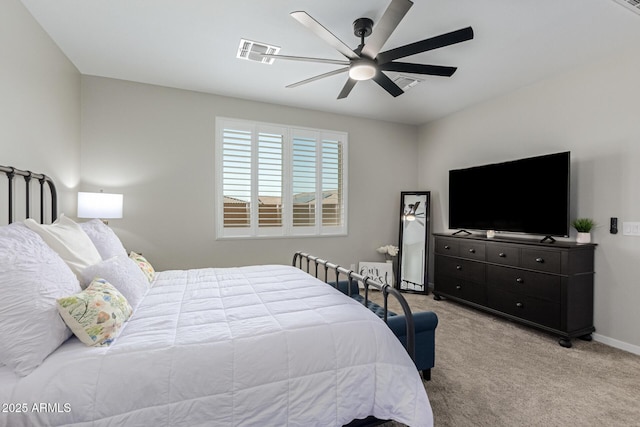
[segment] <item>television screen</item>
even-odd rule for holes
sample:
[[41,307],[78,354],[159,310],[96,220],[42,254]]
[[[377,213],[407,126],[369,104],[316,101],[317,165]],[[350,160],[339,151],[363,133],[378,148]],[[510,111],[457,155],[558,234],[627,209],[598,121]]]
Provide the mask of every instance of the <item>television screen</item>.
[[570,151],[499,163],[449,171],[449,229],[490,230],[538,234],[548,236],[569,236]]

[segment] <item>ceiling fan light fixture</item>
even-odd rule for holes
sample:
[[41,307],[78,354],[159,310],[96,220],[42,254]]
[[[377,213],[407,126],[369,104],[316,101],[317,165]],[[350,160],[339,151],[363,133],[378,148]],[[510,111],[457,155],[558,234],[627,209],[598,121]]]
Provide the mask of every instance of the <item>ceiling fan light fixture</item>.
[[363,60],[353,61],[349,69],[349,78],[360,81],[372,79],[377,73],[377,69],[374,62],[370,60],[362,59]]

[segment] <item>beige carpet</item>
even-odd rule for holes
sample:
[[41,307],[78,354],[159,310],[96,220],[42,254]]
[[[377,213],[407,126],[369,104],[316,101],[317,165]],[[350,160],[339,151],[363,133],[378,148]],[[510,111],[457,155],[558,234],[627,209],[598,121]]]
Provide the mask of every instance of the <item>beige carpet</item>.
[[[619,350],[594,341],[587,342],[576,339],[570,349],[559,346],[556,337],[447,300],[435,301],[432,295],[405,294],[414,312],[429,310],[436,312],[440,320],[436,333],[436,365],[432,372],[432,380],[424,382],[433,409],[436,426],[640,426],[640,356]],[[392,311],[402,312],[390,302]]]

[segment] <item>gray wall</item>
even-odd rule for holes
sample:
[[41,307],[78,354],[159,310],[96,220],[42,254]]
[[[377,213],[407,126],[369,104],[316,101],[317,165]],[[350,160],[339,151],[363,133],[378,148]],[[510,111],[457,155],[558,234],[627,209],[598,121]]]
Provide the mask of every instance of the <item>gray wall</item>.
[[[141,251],[160,269],[271,263],[289,263],[295,250],[304,250],[346,266],[359,261],[382,261],[383,257],[374,250],[384,244],[397,243],[399,222],[399,195],[401,190],[415,190],[417,173],[417,127],[350,117],[97,77],[82,76],[82,138],[81,171],[83,189],[90,191],[122,192],[124,196],[124,219],[109,222],[128,248]],[[214,154],[215,118],[219,116],[349,132],[349,234],[345,237],[255,239],[235,241],[215,239],[214,184]]]
[[[640,237],[608,234],[609,217],[619,217],[621,231],[623,221],[640,221],[640,200],[636,186],[640,181],[640,123],[637,106],[640,95],[640,55],[635,51],[613,56],[605,60],[529,87],[421,127],[419,136],[420,154],[419,181],[422,187],[432,189],[434,199],[432,216],[434,231],[447,231],[448,205],[448,170],[554,152],[570,150],[572,155],[572,217],[593,217],[600,225],[591,236],[596,244],[595,315],[596,339],[621,347],[640,354],[640,311],[637,307],[640,300]],[[571,238],[575,240],[575,229]]]
[[[79,184],[80,124],[80,75],[78,71],[30,15],[19,0],[1,0],[0,5],[0,125],[0,164],[47,174],[53,177],[58,187],[62,207],[75,205],[75,187]],[[6,214],[3,209],[0,218],[5,221]],[[2,190],[6,186],[2,179]],[[6,198],[1,198],[3,206]]]

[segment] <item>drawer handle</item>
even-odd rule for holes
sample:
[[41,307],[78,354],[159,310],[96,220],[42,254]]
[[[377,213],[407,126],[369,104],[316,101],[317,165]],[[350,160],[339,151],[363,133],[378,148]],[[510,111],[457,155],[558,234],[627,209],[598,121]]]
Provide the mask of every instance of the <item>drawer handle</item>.
[[524,304],[520,302],[517,302],[516,305],[516,307],[521,308],[525,307],[524,306]]
[[459,290],[461,290],[462,286],[460,285],[456,285],[456,289]]
[[499,257],[504,258],[506,258],[506,253],[502,252],[500,254],[499,252]]
[[461,269],[462,271],[462,266],[460,265],[456,265],[456,270],[460,271]]
[[450,246],[449,245],[445,245],[444,248],[445,250],[449,250],[450,248]]
[[525,282],[524,281],[521,277],[518,277],[516,280],[516,282],[521,284]]
[[544,259],[541,257],[539,257],[534,260],[538,263],[544,263]]
[[468,250],[470,251],[469,252],[473,254],[477,253],[476,252],[476,250],[472,248]]

